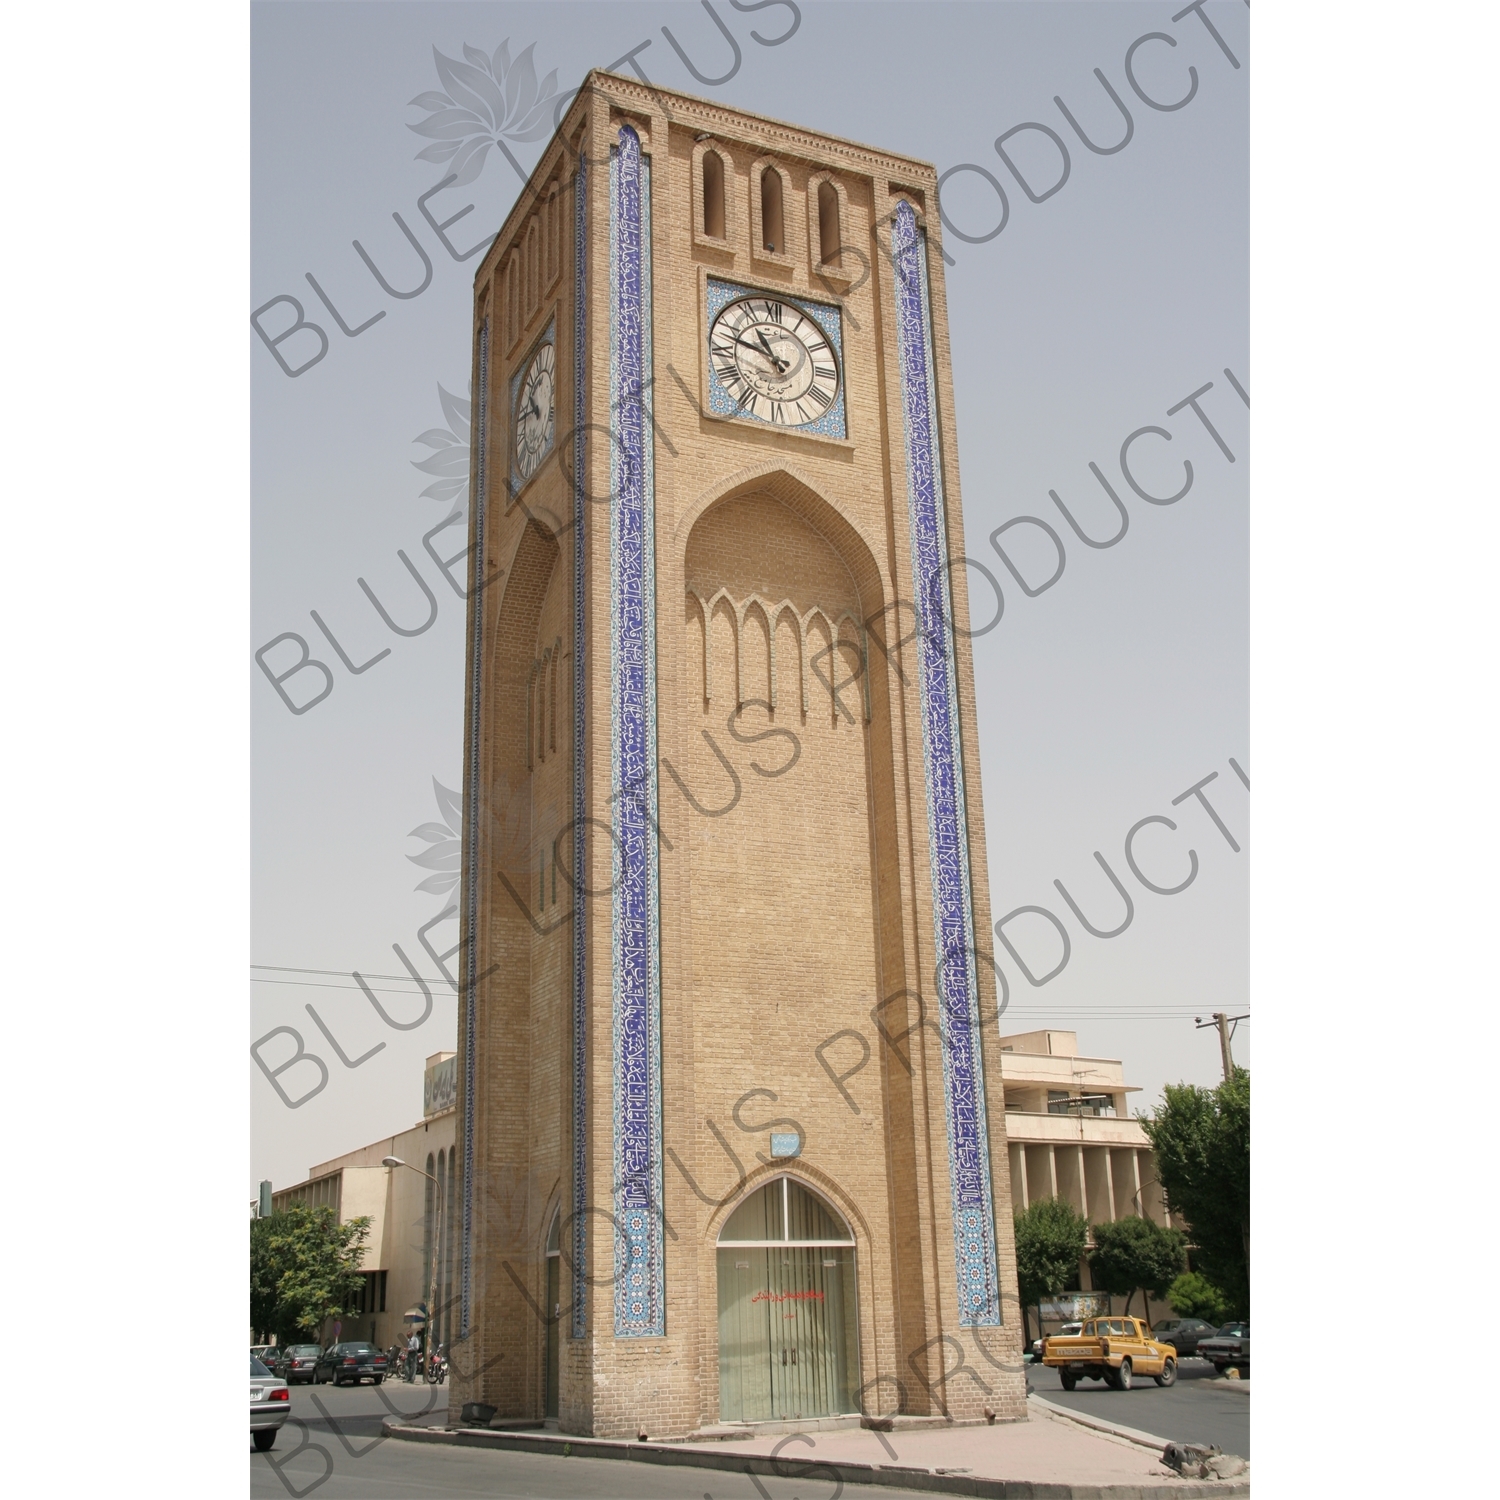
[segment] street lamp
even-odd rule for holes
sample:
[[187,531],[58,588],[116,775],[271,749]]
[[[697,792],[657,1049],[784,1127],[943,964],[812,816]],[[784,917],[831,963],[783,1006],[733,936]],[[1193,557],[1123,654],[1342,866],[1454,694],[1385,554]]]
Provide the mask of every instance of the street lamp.
[[[386,1155],[381,1164],[387,1168],[405,1167],[418,1173],[433,1183],[436,1208],[435,1234],[432,1249],[427,1319],[424,1331],[427,1359],[425,1363],[430,1365],[432,1351],[430,1333],[436,1315],[439,1261],[443,1242],[443,1196],[442,1185],[434,1175],[393,1155]],[[428,1377],[424,1368],[424,1383]]]
[[1131,1200],[1139,1217],[1146,1218],[1142,1198],[1145,1188],[1154,1185],[1160,1185],[1158,1179],[1150,1179],[1140,1185],[1131,1196]]

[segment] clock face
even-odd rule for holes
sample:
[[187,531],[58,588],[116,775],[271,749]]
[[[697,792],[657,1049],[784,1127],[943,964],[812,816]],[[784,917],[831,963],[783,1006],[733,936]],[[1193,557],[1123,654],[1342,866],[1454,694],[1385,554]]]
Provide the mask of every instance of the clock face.
[[715,375],[740,412],[777,425],[796,427],[816,421],[833,405],[841,383],[837,355],[816,322],[792,304],[769,297],[749,296],[729,303],[717,316],[710,332],[710,355]]
[[552,445],[554,430],[555,347],[549,342],[540,347],[527,368],[520,382],[514,422],[516,468],[523,482],[533,475]]

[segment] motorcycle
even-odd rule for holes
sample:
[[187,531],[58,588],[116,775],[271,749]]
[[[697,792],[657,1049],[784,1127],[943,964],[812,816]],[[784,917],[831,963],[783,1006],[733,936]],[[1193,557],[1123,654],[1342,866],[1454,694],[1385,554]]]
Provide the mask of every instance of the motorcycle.
[[426,1378],[428,1384],[441,1384],[445,1382],[447,1371],[447,1359],[439,1348],[429,1359]]

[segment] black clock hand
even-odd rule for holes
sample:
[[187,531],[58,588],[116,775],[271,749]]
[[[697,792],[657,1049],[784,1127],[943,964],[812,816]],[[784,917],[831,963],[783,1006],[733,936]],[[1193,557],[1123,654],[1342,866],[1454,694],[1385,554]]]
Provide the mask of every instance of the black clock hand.
[[766,355],[777,367],[779,373],[784,372],[787,366],[787,361],[780,359],[772,350],[767,341],[764,332],[758,328],[754,331]]
[[785,362],[780,360],[772,353],[765,351],[741,337],[736,336],[736,343],[744,346],[761,358],[768,358],[776,368],[778,374],[783,373],[785,366]]

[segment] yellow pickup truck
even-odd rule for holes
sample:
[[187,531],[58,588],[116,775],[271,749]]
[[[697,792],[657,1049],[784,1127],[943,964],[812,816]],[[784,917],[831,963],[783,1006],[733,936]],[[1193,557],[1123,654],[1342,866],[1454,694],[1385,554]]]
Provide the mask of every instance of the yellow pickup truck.
[[1042,1344],[1042,1364],[1058,1370],[1064,1390],[1072,1391],[1081,1377],[1101,1379],[1116,1390],[1130,1390],[1135,1375],[1151,1375],[1159,1386],[1172,1386],[1177,1378],[1176,1350],[1170,1345],[1151,1340],[1147,1324],[1130,1316],[1089,1319],[1077,1335],[1048,1337]]

